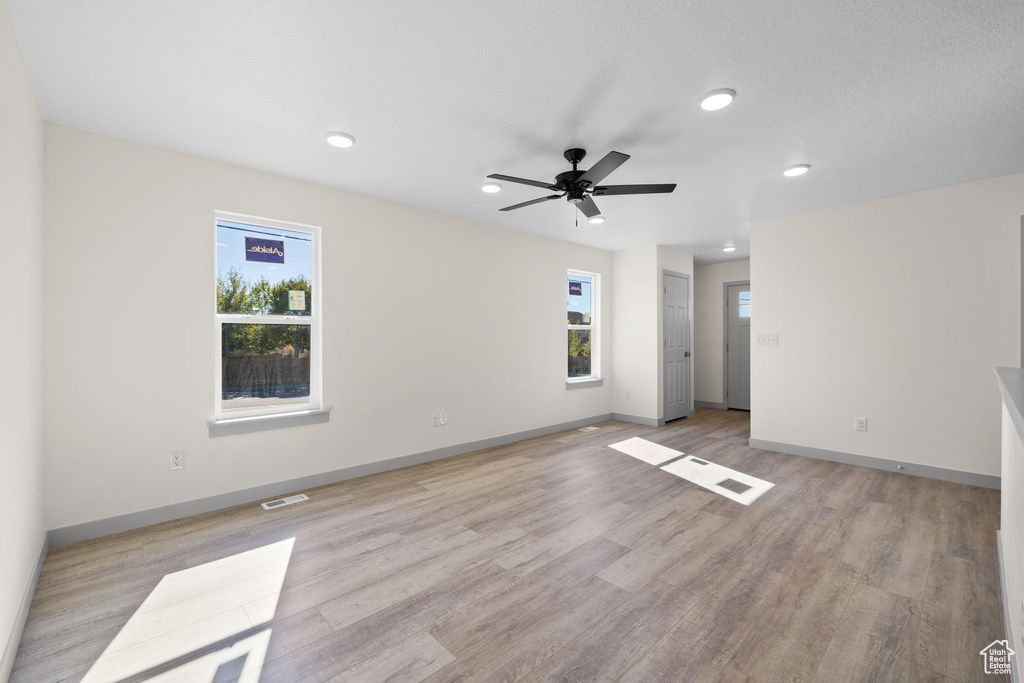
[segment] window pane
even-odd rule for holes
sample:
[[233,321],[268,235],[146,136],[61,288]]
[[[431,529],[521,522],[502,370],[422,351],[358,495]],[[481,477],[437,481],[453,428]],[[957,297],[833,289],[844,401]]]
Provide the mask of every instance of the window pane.
[[740,292],[739,297],[739,318],[751,318],[751,306],[750,291],[747,292]]
[[591,325],[592,313],[592,277],[570,274],[567,278],[568,294],[567,298],[568,324],[583,325]]
[[232,324],[222,324],[222,411],[227,412],[235,410],[280,407],[298,407],[310,404],[310,325]]
[[568,330],[568,378],[591,376],[591,330]]
[[288,315],[307,316],[311,314],[312,248],[311,235],[307,233],[254,226],[221,220],[217,221],[218,313],[258,315]]

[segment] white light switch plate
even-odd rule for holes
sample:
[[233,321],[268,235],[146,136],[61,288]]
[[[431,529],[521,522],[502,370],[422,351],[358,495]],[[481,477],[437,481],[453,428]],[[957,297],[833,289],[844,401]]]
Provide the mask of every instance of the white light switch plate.
[[761,346],[778,346],[778,334],[774,333],[770,334],[760,333],[756,335],[756,345]]

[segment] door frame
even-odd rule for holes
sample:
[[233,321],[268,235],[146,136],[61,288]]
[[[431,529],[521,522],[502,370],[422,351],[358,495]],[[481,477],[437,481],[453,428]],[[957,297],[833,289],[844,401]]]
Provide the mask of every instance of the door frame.
[[[659,310],[658,315],[662,344],[659,348],[660,366],[659,370],[661,381],[664,382],[665,372],[665,353],[664,295],[664,281],[666,274],[687,280],[687,311],[688,343],[691,352],[688,370],[688,409],[687,418],[695,417],[694,396],[694,380],[693,343],[694,339],[693,318],[693,306],[694,298],[692,275],[668,269],[661,268],[661,285],[663,289],[662,293],[658,295]],[[662,402],[660,411],[662,415],[658,421],[659,426],[665,424],[665,396],[664,387],[661,388]]]
[[722,404],[724,409],[728,410],[728,386],[729,360],[728,355],[729,325],[728,307],[729,301],[729,286],[743,285],[750,286],[750,279],[746,280],[723,282],[723,341],[722,345],[723,355],[723,395]]

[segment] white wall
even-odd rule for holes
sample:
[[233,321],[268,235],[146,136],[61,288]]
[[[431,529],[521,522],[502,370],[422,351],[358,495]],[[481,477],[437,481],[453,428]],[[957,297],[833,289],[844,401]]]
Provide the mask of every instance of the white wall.
[[43,484],[44,477],[42,411],[42,253],[43,121],[5,1],[0,6],[0,243],[5,257],[0,272],[0,291],[4,292],[6,319],[0,339],[0,427],[5,514],[0,519],[0,546],[3,550],[3,560],[0,564],[0,642],[5,647],[0,666],[0,680],[7,680],[21,626],[16,617],[38,559],[44,533]]
[[744,260],[703,266],[694,268],[694,348],[695,400],[708,403],[724,403],[724,287],[725,282],[750,281],[750,260]]
[[[611,254],[604,252],[47,123],[46,131],[47,369],[47,503],[52,528],[611,412],[609,386],[566,391],[564,285],[567,268],[601,273],[603,301],[609,301]],[[214,294],[213,215],[216,209],[323,226],[324,397],[333,410],[330,423],[233,437],[207,438],[207,422],[213,414],[215,327],[211,307]],[[168,450],[185,449],[185,470],[168,472]],[[429,414],[443,410],[449,414],[448,426],[430,428]],[[606,337],[613,317],[605,310],[600,327]],[[610,368],[609,344],[603,344],[602,368]]]
[[[1017,174],[752,224],[751,235],[751,278],[756,288],[752,333],[779,333],[779,347],[752,347],[752,438],[992,475],[999,475],[1000,397],[992,367],[1018,365],[1020,334],[1020,218],[1024,211],[1024,174]],[[868,418],[868,432],[854,431],[854,417]]]
[[[657,246],[614,252],[612,258],[614,278],[612,288],[612,307],[615,313],[615,324],[612,329],[613,364],[612,369],[612,411],[624,415],[656,419],[662,407],[658,385],[660,373],[658,342],[655,337],[659,322],[658,300],[659,284]],[[629,399],[625,398],[627,390],[631,394]]]
[[[613,308],[616,317],[612,332],[613,343],[612,410],[616,413],[653,420],[664,416],[662,356],[663,324],[662,270],[668,270],[691,276],[691,312],[693,255],[660,245],[617,252],[612,255],[614,279],[612,290]],[[631,394],[629,399],[625,398],[627,390]]]

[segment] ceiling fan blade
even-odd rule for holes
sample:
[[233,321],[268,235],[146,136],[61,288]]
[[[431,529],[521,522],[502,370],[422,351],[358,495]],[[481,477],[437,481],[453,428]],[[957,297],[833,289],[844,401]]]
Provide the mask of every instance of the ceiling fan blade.
[[582,202],[576,204],[576,207],[585,215],[590,218],[600,215],[600,210],[596,204],[589,195],[584,198]]
[[673,192],[677,184],[642,184],[640,185],[621,185],[603,186],[595,187],[593,194],[597,196],[624,195],[638,194],[669,193]]
[[508,211],[518,209],[527,206],[560,198],[565,195],[552,195],[550,196],[544,197],[537,199],[502,208],[500,211]]
[[616,151],[612,151],[595,164],[580,177],[577,182],[581,184],[585,182],[592,186],[600,182],[631,157],[630,156]]
[[500,174],[489,174],[488,178],[537,187],[552,190],[556,190],[561,189],[550,183],[519,178]]

